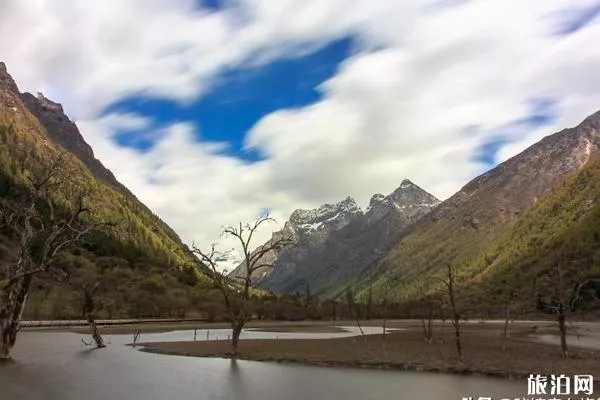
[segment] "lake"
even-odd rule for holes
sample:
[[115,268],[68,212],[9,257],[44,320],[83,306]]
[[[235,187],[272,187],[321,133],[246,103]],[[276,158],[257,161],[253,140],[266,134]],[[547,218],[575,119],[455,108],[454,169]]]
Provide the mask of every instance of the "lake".
[[[356,400],[381,399],[415,400],[449,400],[485,396],[495,399],[515,398],[523,395],[527,388],[525,380],[508,380],[482,377],[353,368],[340,368],[176,356],[145,353],[125,345],[132,341],[132,335],[110,335],[105,337],[110,347],[95,351],[80,342],[84,335],[62,332],[25,332],[21,333],[13,355],[14,361],[0,365],[0,399],[34,400],[39,399],[52,400],[141,399],[191,399],[280,400],[333,399]],[[282,333],[246,331],[243,337],[283,339],[288,338],[337,337],[354,333]],[[156,334],[142,334],[141,341],[193,340],[193,330]],[[210,330],[210,338],[226,338],[228,330]],[[206,338],[206,330],[198,330],[198,338]]]

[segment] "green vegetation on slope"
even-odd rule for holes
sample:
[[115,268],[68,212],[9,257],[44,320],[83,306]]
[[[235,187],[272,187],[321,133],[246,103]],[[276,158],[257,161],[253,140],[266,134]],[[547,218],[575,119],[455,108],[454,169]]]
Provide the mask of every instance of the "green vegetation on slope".
[[576,126],[545,137],[522,152],[472,180],[454,195],[440,204],[436,209],[408,228],[402,239],[355,283],[353,288],[358,294],[358,298],[364,300],[372,292],[373,299],[379,300],[387,297],[388,300],[406,302],[441,288],[440,281],[448,264],[454,266],[461,280],[468,282],[491,264],[493,258],[489,251],[505,233],[543,198],[562,184],[568,178],[582,169],[591,156],[600,152],[600,111],[591,115]]
[[[586,279],[600,276],[600,157],[595,157],[584,168],[568,177],[565,181],[542,198],[517,221],[509,225],[497,239],[487,243],[472,229],[452,233],[452,220],[440,222],[405,238],[383,262],[396,263],[396,268],[391,268],[375,279],[373,285],[373,299],[385,298],[408,303],[424,294],[441,291],[441,269],[451,262],[456,265],[461,285],[460,302],[468,309],[490,310],[510,304],[531,310],[535,309],[537,295],[549,295],[539,290],[554,278],[555,268],[561,261],[565,274],[565,287],[570,288]],[[363,299],[367,291],[368,277],[358,284],[362,291],[359,295]],[[408,256],[403,260],[399,255]],[[446,246],[447,241],[453,245]],[[455,245],[458,239],[460,246]]]
[[[507,303],[511,301],[522,304],[535,304],[537,293],[548,279],[554,279],[554,271],[560,262],[565,272],[565,286],[571,288],[586,279],[600,277],[600,157],[595,157],[582,170],[570,177],[562,184],[542,199],[474,262],[465,269],[465,273],[474,274],[473,285],[469,285],[468,294],[473,298],[480,299],[483,304]],[[510,300],[512,290],[514,298]]]
[[[48,275],[36,279],[36,291],[31,295],[25,318],[78,318],[81,314],[81,295],[75,288],[74,281],[83,284],[100,279],[102,284],[101,296],[108,303],[101,313],[101,317],[132,317],[181,316],[204,298],[216,298],[217,294],[205,290],[205,277],[176,267],[191,261],[189,252],[170,228],[128,192],[107,184],[99,179],[76,157],[48,139],[43,126],[20,103],[16,112],[0,108],[0,196],[4,197],[29,184],[28,175],[50,167],[52,160],[61,159],[61,166],[67,175],[58,189],[51,194],[53,203],[59,208],[68,209],[80,194],[84,195],[86,206],[91,212],[85,217],[91,223],[110,222],[115,225],[109,229],[95,232],[89,236],[83,246],[62,258],[62,267],[68,272],[70,284],[58,283]],[[0,257],[7,258],[11,253],[11,239],[0,233]]]

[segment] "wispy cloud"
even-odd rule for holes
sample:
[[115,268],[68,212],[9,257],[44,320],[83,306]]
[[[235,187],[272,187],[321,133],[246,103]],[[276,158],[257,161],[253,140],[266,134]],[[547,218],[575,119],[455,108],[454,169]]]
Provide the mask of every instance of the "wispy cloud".
[[[554,35],[555,21],[547,17],[563,10],[591,6],[590,0],[503,0],[469,1],[433,10],[430,2],[397,0],[239,0],[205,6],[196,0],[111,0],[96,2],[12,0],[0,2],[0,52],[23,89],[50,91],[80,123],[81,129],[101,160],[145,202],[187,239],[203,244],[216,240],[220,225],[251,219],[266,207],[281,222],[297,207],[313,207],[351,195],[364,205],[372,193],[392,191],[406,176],[443,199],[473,176],[555,130],[573,125],[600,106],[600,52],[596,51],[600,29],[587,14],[574,19],[567,35]],[[237,136],[239,144],[261,155],[250,161],[228,151],[222,140],[205,136],[193,117],[177,118],[158,125],[154,113],[131,115],[137,108],[115,108],[106,113],[107,106],[132,98],[151,98],[183,109],[217,92],[222,74],[240,68],[265,68],[278,61],[308,56],[341,38],[352,38],[355,48],[327,74],[311,82],[316,97],[298,104],[286,103],[252,117],[247,134]],[[128,133],[150,131],[152,145],[141,149],[124,142]],[[234,120],[244,112],[233,107],[225,117]]]
[[[525,116],[490,130],[490,132],[484,135],[485,139],[476,149],[473,155],[473,159],[483,164],[483,169],[487,169],[494,166],[503,159],[501,152],[505,146],[528,137],[529,134],[552,125],[559,116],[560,106],[559,102],[555,99],[551,98],[537,98],[526,102],[527,106],[529,110]],[[476,132],[476,128],[471,132]]]
[[600,15],[600,1],[596,0],[586,2],[586,4],[576,4],[565,7],[553,13],[554,20],[552,28],[555,33],[559,35],[566,35],[571,34],[598,20],[598,16]]

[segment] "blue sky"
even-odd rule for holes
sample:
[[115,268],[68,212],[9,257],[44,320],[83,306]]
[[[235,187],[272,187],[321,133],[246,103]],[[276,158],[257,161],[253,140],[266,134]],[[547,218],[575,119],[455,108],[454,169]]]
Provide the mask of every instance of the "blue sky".
[[[233,69],[222,72],[215,80],[209,93],[188,103],[184,103],[169,99],[135,96],[122,99],[110,105],[103,111],[105,115],[117,112],[127,112],[150,118],[153,122],[153,127],[158,128],[181,122],[193,123],[197,129],[198,140],[225,142],[230,146],[225,153],[249,161],[256,161],[261,155],[254,151],[244,149],[244,139],[246,134],[260,118],[279,109],[296,108],[308,105],[321,99],[321,93],[318,89],[319,85],[334,75],[340,63],[351,54],[352,41],[349,37],[329,42],[321,48],[300,58],[288,58],[275,61],[263,66]],[[119,133],[116,137],[119,144],[147,151],[154,143],[147,135],[140,135],[128,130]]]
[[199,3],[201,8],[208,9],[213,11],[217,11],[223,7],[226,3],[226,0],[198,0]]
[[[22,91],[41,90],[63,105],[99,158],[117,177],[188,242],[206,244],[217,240],[221,225],[250,220],[268,208],[281,225],[296,208],[311,208],[353,196],[363,208],[374,193],[391,193],[406,177],[441,199],[449,197],[475,176],[518,153],[545,136],[574,125],[600,108],[600,23],[600,0],[275,0],[111,0],[100,2],[75,2],[66,10],[61,0],[3,0],[0,15],[0,54]],[[269,236],[268,232],[257,237],[257,242]]]
[[583,5],[565,8],[559,11],[555,14],[556,22],[554,26],[554,31],[560,35],[569,35],[585,27],[596,19],[600,14],[600,1],[595,0]]
[[557,119],[559,112],[559,104],[556,99],[548,98],[541,98],[532,100],[527,102],[528,111],[527,115],[514,121],[508,123],[497,129],[494,129],[488,139],[481,144],[474,153],[474,160],[482,163],[484,171],[493,167],[499,162],[498,157],[498,152],[508,143],[518,140],[529,132],[538,129],[549,126]]

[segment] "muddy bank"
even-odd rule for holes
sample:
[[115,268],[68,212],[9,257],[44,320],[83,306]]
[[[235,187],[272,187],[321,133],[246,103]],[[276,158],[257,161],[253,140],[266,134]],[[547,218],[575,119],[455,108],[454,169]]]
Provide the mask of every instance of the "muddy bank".
[[[319,365],[363,367],[485,375],[512,378],[523,378],[532,373],[547,374],[590,374],[596,377],[600,376],[600,352],[580,349],[572,349],[570,358],[566,360],[560,358],[559,349],[553,345],[528,341],[517,338],[509,338],[504,349],[501,334],[496,330],[483,330],[466,327],[463,333],[464,363],[458,363],[452,331],[448,330],[437,333],[432,344],[426,343],[419,332],[407,331],[387,335],[384,342],[383,335],[332,339],[244,340],[240,342],[239,359],[261,361],[290,362]],[[143,343],[142,351],[157,353],[188,356],[230,358],[228,341],[205,341],[201,342],[177,342]]]

